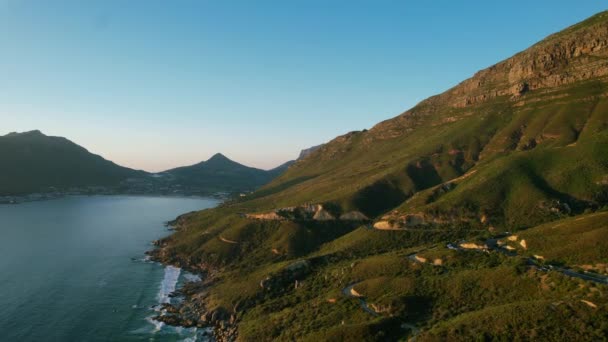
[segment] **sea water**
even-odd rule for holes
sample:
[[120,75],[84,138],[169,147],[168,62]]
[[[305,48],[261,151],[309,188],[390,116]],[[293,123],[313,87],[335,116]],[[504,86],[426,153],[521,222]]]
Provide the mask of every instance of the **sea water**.
[[183,213],[215,206],[218,201],[207,198],[149,197],[133,196],[95,196],[91,197],[70,197],[54,200],[11,205],[0,205],[0,341],[203,341],[207,332],[193,328],[187,329],[170,327],[151,319],[161,313],[160,304],[174,301],[169,295],[184,282],[196,280],[196,276],[172,266],[165,266],[149,261],[143,252],[152,248],[151,242],[170,233],[162,223]]

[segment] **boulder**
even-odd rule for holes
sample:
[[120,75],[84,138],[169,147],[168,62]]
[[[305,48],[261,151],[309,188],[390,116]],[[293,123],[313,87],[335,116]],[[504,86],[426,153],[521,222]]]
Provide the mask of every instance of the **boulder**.
[[425,263],[427,262],[427,258],[422,257],[418,255],[416,255],[414,256],[415,260],[416,260],[421,263]]
[[521,247],[524,247],[522,248],[527,249],[527,245],[526,240],[521,240],[520,243]]
[[394,229],[393,225],[388,221],[379,221],[375,223],[374,223],[373,227],[376,229],[385,230],[389,230]]

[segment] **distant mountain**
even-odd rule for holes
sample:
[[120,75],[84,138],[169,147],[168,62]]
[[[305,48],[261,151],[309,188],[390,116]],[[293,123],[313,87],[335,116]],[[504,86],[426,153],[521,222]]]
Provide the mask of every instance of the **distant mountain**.
[[0,137],[0,195],[22,194],[47,190],[52,187],[64,189],[72,187],[116,185],[127,178],[145,175],[145,172],[122,167],[97,155],[91,153],[84,148],[64,138],[48,136],[36,130],[23,133],[12,133]]
[[218,152],[208,160],[191,166],[180,167],[162,172],[174,177],[175,182],[179,183],[186,187],[191,186],[206,189],[211,192],[218,191],[243,191],[254,190],[259,187],[266,184],[286,170],[292,162],[288,162],[274,169],[268,171],[246,166],[231,160],[222,154]]
[[39,192],[61,191],[73,188],[102,187],[98,192],[145,194],[201,194],[208,195],[219,192],[237,192],[254,190],[282,174],[294,161],[288,162],[268,171],[250,167],[237,163],[218,153],[208,160],[191,166],[175,168],[153,176],[149,173],[120,166],[88,151],[84,148],[65,138],[45,135],[37,130],[28,132],[8,134],[0,137],[0,196],[9,195],[21,195]]

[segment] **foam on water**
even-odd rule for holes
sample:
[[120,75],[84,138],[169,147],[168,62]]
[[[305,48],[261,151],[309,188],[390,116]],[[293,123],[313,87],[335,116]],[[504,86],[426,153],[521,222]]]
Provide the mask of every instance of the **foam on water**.
[[[181,270],[180,268],[172,266],[166,266],[164,270],[164,275],[160,285],[159,291],[157,295],[157,300],[160,305],[155,306],[154,310],[158,312],[160,311],[163,316],[165,313],[163,309],[161,312],[161,305],[166,303],[170,303],[171,299],[170,294],[174,292],[176,289]],[[154,333],[159,331],[165,326],[164,322],[157,321],[153,317],[155,316],[151,316],[146,318],[146,320],[155,326]]]
[[159,292],[157,296],[159,303],[163,304],[166,303],[170,303],[171,298],[168,296],[175,291],[181,270],[180,268],[172,266],[166,266],[164,272],[164,276],[160,288]]
[[[159,304],[154,307],[154,311],[158,312],[162,315],[166,314],[166,310],[162,309],[162,304],[170,303],[177,298],[171,298],[170,294],[176,290],[180,276],[187,281],[199,281],[202,279],[197,275],[186,272],[182,272],[180,268],[172,266],[166,266],[164,270],[164,275],[160,285],[159,291],[157,295],[157,299]],[[202,338],[203,341],[208,341],[212,333],[212,328],[200,329],[194,327],[190,328],[178,327],[173,327],[165,325],[165,323],[155,320],[153,316],[148,316],[147,321],[154,325],[153,333],[167,333],[171,332],[184,337],[183,342],[192,342],[200,340]]]

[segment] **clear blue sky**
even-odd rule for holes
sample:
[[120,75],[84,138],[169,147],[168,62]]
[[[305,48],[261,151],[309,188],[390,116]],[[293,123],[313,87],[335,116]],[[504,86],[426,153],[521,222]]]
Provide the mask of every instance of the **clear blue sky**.
[[66,137],[119,164],[154,171],[197,162],[219,152],[248,165],[269,168],[296,157],[300,149],[324,142],[348,131],[369,128],[379,121],[395,116],[429,96],[446,90],[479,70],[516,53],[544,37],[607,8],[602,1],[568,0],[456,1],[452,0],[414,1],[251,0],[235,1],[73,0],[0,0],[0,134],[34,129]]

